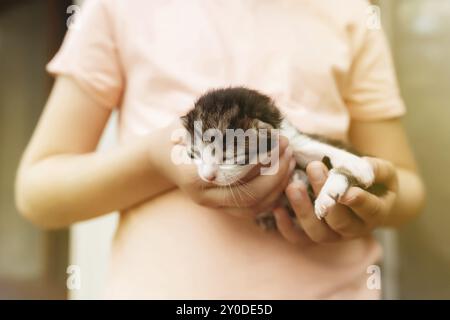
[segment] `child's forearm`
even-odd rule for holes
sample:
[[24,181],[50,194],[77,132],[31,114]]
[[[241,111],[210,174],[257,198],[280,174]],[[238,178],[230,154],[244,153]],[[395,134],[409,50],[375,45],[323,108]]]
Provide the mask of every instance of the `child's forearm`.
[[414,171],[401,168],[397,168],[398,186],[398,190],[396,200],[391,212],[384,221],[384,225],[387,227],[398,227],[402,225],[418,215],[423,208],[425,201],[425,189],[419,175]]
[[19,171],[16,186],[16,201],[20,211],[30,220],[43,227],[50,228],[65,227],[75,222],[92,218],[117,210],[124,209],[174,187],[173,183],[161,174],[160,166],[167,160],[158,158],[167,153],[161,152],[163,140],[170,136],[164,132],[159,133],[126,146],[121,146],[107,152],[99,152],[77,155],[54,155],[32,164],[23,164]]

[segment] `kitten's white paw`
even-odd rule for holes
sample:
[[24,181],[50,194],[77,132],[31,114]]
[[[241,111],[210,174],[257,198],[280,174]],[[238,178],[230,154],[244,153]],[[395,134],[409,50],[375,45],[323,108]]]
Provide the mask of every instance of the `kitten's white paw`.
[[336,201],[328,195],[327,194],[323,194],[318,197],[315,201],[314,209],[316,217],[320,220],[320,219],[324,218],[327,214],[329,209],[335,205]]
[[331,208],[335,205],[338,198],[345,193],[349,186],[348,181],[346,177],[336,172],[332,169],[330,172],[328,177],[317,198],[316,198],[314,207],[317,218],[320,219],[324,218],[327,214],[330,208]]
[[336,159],[336,163],[332,163],[334,168],[345,168],[366,188],[372,185],[375,179],[374,174],[373,168],[369,161],[363,158],[351,154],[347,154],[340,158]]

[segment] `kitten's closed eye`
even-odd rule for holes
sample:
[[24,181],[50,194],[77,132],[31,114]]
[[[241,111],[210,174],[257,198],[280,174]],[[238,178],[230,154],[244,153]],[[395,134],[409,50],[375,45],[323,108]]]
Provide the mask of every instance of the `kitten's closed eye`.
[[200,158],[201,155],[199,150],[198,150],[194,148],[187,148],[187,152],[188,156],[192,159]]
[[[222,156],[221,160],[219,156],[215,157],[216,153],[214,149],[211,152],[212,158],[213,156],[216,163],[216,164],[221,165],[231,165],[244,166],[252,163],[253,158],[255,157],[251,157],[247,154],[239,155],[232,155],[229,157],[226,156],[226,151],[223,152],[223,158]],[[197,159],[201,160],[202,158],[202,152],[197,149],[191,148],[187,148],[186,152],[188,156],[192,159]]]

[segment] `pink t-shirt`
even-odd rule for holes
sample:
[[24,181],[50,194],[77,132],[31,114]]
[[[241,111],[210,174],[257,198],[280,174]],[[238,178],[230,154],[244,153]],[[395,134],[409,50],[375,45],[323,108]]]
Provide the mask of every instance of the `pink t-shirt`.
[[[195,99],[208,89],[233,85],[242,85],[259,90],[273,97],[288,119],[305,132],[318,133],[345,140],[351,119],[370,121],[400,116],[405,112],[396,81],[391,59],[383,32],[368,27],[368,2],[360,0],[337,1],[261,0],[87,0],[75,28],[70,29],[60,50],[47,67],[51,73],[69,75],[103,107],[119,109],[120,142],[124,144],[157,128],[165,126],[191,108]],[[115,298],[276,298],[298,299],[305,298],[378,298],[380,291],[367,289],[368,267],[378,262],[381,255],[380,246],[370,237],[337,243],[300,248],[290,244],[274,233],[263,233],[254,225],[197,205],[177,189],[122,214],[113,246],[106,297]]]

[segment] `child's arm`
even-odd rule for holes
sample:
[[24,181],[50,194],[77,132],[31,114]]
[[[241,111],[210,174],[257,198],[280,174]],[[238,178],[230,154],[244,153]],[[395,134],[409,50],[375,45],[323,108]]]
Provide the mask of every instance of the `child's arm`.
[[16,180],[16,202],[20,212],[33,222],[43,227],[52,228],[66,226],[74,222],[90,218],[130,206],[155,194],[174,187],[172,183],[159,174],[150,164],[150,147],[156,142],[150,138],[125,147],[116,148],[107,152],[94,152],[111,112],[110,110],[99,105],[70,78],[60,77],[56,82],[37,127],[21,161]]
[[[177,186],[181,188],[196,202],[209,206],[213,206],[225,202],[230,204],[226,211],[233,211],[231,192],[224,194],[223,189],[211,188],[203,190],[204,186],[196,177],[195,166],[177,166],[172,163],[170,156],[173,145],[171,135],[177,124],[153,131],[151,135],[129,144],[117,147],[107,152],[94,152],[110,114],[110,110],[99,105],[70,78],[58,77],[42,116],[22,159],[16,179],[16,202],[20,212],[31,221],[43,227],[50,228],[64,227],[79,221],[88,219],[117,210],[128,208]],[[280,170],[276,175],[257,177],[248,182],[254,193],[251,199],[245,199],[245,194],[241,205],[252,211],[262,210],[260,206],[271,206],[276,200],[276,193],[281,193],[288,183],[290,157],[282,157],[280,161]],[[287,140],[280,144],[282,154],[287,145]],[[272,192],[274,199],[266,196]]]

